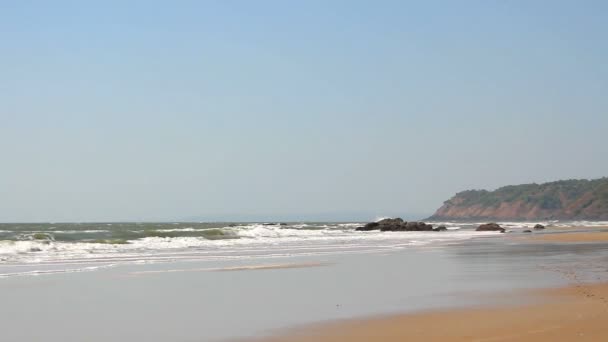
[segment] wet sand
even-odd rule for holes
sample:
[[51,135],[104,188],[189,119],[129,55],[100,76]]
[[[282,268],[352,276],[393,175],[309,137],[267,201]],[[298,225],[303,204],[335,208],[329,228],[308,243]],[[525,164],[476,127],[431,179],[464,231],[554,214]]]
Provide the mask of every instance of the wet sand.
[[316,326],[295,330],[287,335],[264,339],[269,342],[293,342],[382,341],[386,342],[401,341],[571,341],[608,341],[608,283],[590,285],[577,285],[558,289],[536,290],[527,294],[531,296],[528,304],[498,308],[478,308],[393,316],[389,317],[364,320],[353,320]]
[[219,272],[242,271],[255,271],[270,270],[291,269],[304,268],[330,266],[330,263],[311,262],[306,263],[286,263],[264,264],[258,264],[243,266],[237,266],[214,268],[183,268],[163,270],[143,271],[138,271],[132,272],[128,275],[135,276],[166,273],[187,272]]
[[[569,264],[564,259],[564,263],[542,268],[558,273],[572,285],[564,287],[539,289],[514,293],[504,293],[507,298],[519,298],[511,304],[505,303],[495,306],[490,306],[428,311],[423,312],[330,322],[297,328],[276,336],[257,340],[269,342],[294,342],[381,341],[385,342],[402,341],[550,341],[608,341],[608,282],[586,283],[591,269],[593,279],[603,279],[608,271],[603,262],[601,267],[594,269],[590,263],[580,262]],[[518,241],[559,242],[566,245],[583,242],[596,243],[608,242],[608,232],[594,231],[547,233],[516,237]],[[586,269],[587,278],[583,280],[580,276],[582,269]]]

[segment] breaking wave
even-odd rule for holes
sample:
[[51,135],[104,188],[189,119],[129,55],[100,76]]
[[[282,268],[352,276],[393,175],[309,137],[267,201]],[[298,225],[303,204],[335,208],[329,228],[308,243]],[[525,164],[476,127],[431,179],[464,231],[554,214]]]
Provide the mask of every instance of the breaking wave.
[[[355,230],[362,223],[215,223],[119,223],[81,224],[77,223],[61,224],[0,224],[0,267],[11,267],[21,265],[50,265],[84,263],[91,267],[100,263],[153,262],[187,259],[214,258],[243,258],[258,255],[269,257],[332,253],[343,253],[386,250],[416,246],[434,245],[487,236],[497,236],[496,232],[474,232],[478,223],[432,222],[447,226],[447,232],[388,232]],[[608,226],[608,222],[566,222],[551,221],[539,223],[549,226]],[[537,222],[500,222],[505,228],[514,230],[533,227]]]

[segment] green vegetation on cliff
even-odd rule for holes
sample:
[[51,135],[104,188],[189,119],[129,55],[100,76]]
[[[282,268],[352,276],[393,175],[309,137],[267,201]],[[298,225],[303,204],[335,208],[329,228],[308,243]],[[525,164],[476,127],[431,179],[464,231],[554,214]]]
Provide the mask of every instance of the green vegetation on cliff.
[[540,184],[531,184],[504,186],[494,191],[480,190],[471,190],[460,192],[446,202],[432,217],[436,219],[455,219],[491,218],[514,219],[529,219],[533,218],[544,219],[548,218],[563,219],[608,219],[608,178],[604,178],[592,180],[564,180]]

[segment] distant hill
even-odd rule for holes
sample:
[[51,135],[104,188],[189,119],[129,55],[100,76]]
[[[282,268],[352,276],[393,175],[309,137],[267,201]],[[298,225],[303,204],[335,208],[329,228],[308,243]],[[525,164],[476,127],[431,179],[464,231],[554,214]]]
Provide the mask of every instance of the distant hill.
[[502,187],[494,191],[480,190],[471,190],[460,192],[443,204],[428,220],[528,220],[553,219],[608,220],[608,178],[604,178],[592,180],[565,180],[539,184],[514,185]]

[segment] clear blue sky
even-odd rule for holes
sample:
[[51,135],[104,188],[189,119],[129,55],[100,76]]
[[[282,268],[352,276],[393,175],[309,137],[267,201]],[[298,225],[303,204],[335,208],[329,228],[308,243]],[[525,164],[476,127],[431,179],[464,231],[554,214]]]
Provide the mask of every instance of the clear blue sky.
[[570,178],[594,178],[608,175],[608,1],[100,1],[0,1],[0,221],[174,220],[193,217],[212,219],[370,219],[384,215],[422,216],[431,213],[446,199],[459,190]]

